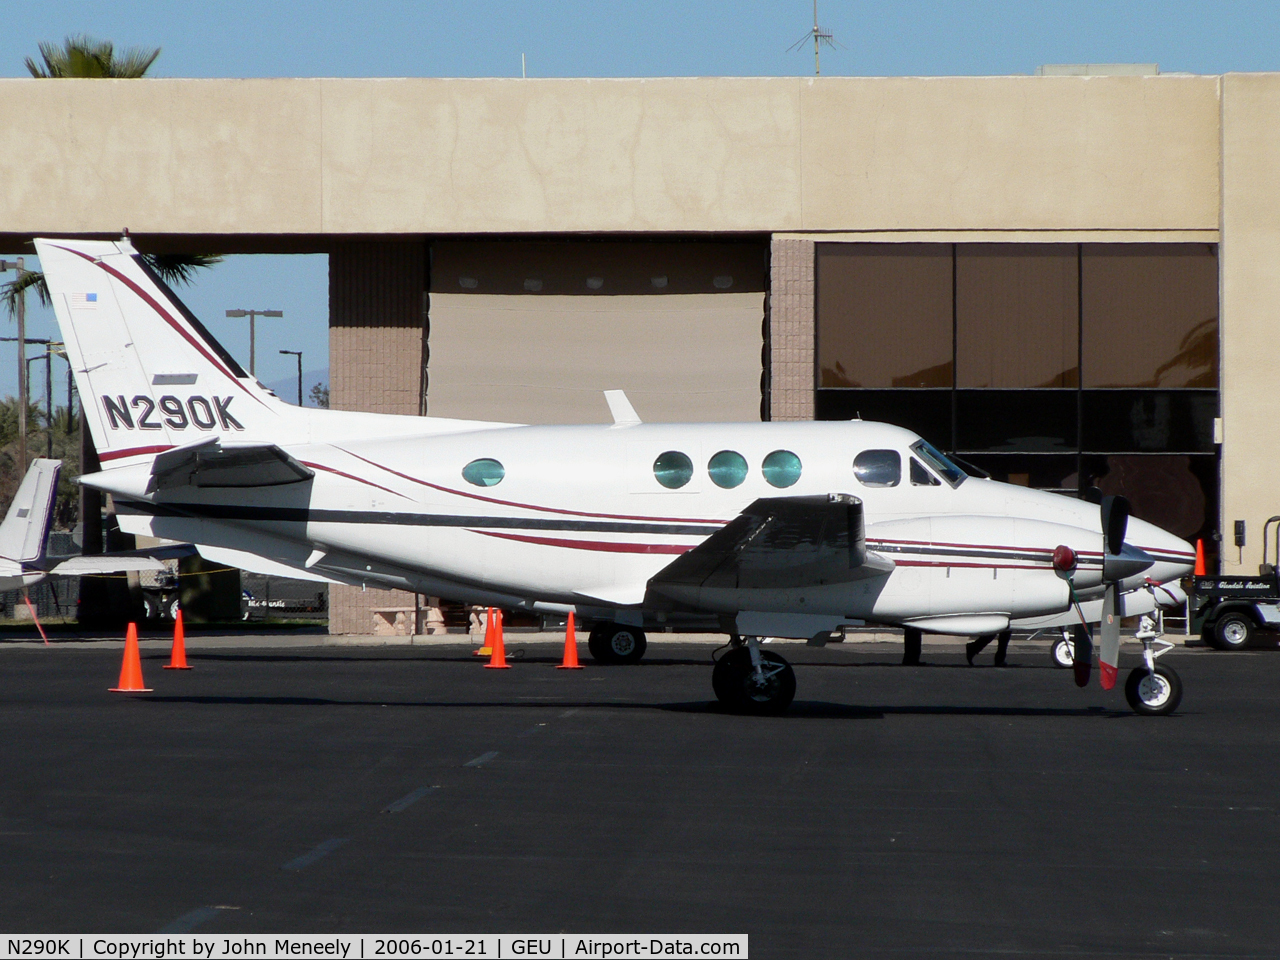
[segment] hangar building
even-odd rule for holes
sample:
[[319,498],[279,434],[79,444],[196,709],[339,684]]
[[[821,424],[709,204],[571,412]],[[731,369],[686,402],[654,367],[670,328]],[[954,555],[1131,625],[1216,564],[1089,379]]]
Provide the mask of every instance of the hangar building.
[[[1193,538],[1246,521],[1248,544],[1220,550],[1225,572],[1257,564],[1263,520],[1280,509],[1271,469],[1280,438],[1272,387],[1280,349],[1280,74],[1111,76],[553,80],[364,79],[0,81],[0,230],[12,247],[36,234],[111,236],[127,225],[140,249],[329,254],[332,404],[342,408],[527,422],[606,421],[601,389],[624,387],[647,421],[874,417],[904,424],[1000,479],[1070,492],[1091,484],[1130,496],[1137,514]],[[331,630],[367,633],[370,607],[395,601],[334,587]]]

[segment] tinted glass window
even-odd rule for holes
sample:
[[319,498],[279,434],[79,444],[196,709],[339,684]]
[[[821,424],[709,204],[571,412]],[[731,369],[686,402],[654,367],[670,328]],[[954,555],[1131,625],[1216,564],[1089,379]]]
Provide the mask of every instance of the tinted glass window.
[[1081,263],[1083,294],[1082,350],[1085,387],[1218,387],[1218,263],[1214,244],[1085,244]]
[[782,488],[789,487],[796,483],[800,477],[802,469],[801,461],[794,453],[784,450],[777,450],[765,457],[762,466],[762,472],[767,482],[775,487]]
[[684,486],[690,481],[693,471],[693,466],[689,457],[683,453],[676,451],[667,451],[660,455],[654,462],[653,469],[655,477],[661,485],[669,489],[677,489]]
[[924,466],[917,460],[914,457],[910,459],[910,477],[912,485],[918,485],[935,486],[940,485],[940,481],[926,470]]
[[748,469],[746,461],[739,453],[727,450],[716,453],[710,460],[708,464],[708,474],[713,482],[718,486],[724,488],[735,488],[744,482]]
[[853,463],[855,474],[859,481],[865,485],[875,487],[891,487],[899,484],[901,473],[901,456],[896,450],[867,450],[857,455]]
[[478,486],[491,487],[496,485],[505,477],[505,470],[502,464],[494,459],[483,458],[472,461],[465,466],[462,471],[463,478],[468,482]]
[[919,440],[910,448],[917,455],[952,486],[956,487],[968,476],[960,468],[950,461],[947,457],[925,440]]
[[950,244],[817,244],[816,316],[819,387],[948,387],[952,386],[952,248]]
[[995,387],[1006,388],[1076,387],[1079,381],[1078,336],[1078,251],[1074,244],[1018,244],[959,244],[956,250],[956,327],[957,385],[961,388]]

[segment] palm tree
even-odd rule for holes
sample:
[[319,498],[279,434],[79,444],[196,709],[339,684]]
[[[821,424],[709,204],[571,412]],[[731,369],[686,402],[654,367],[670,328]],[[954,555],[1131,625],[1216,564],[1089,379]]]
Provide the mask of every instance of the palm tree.
[[111,41],[98,41],[86,35],[66,37],[61,48],[49,41],[38,44],[43,65],[29,57],[24,60],[27,68],[34,78],[139,78],[144,76],[159,56],[161,49],[130,48],[117,57]]

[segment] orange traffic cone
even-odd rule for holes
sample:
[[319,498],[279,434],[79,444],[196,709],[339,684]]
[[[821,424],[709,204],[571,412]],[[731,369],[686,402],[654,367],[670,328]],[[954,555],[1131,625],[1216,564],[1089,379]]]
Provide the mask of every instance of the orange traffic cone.
[[570,611],[568,615],[564,652],[562,663],[556,669],[583,669],[579,663],[577,650],[574,612]]
[[144,688],[140,660],[136,624],[130,622],[128,626],[121,672],[117,688],[109,688],[110,692],[151,692],[150,688]]
[[491,659],[489,663],[485,665],[485,669],[509,669],[510,665],[506,663],[502,623],[502,613],[500,609],[495,612],[495,628]]
[[182,610],[178,609],[176,613],[173,643],[171,650],[171,659],[169,664],[165,665],[162,669],[171,670],[188,670],[192,668],[187,664],[185,654],[185,639]]
[[486,620],[485,637],[481,647],[472,652],[474,656],[491,656],[492,652],[494,632],[494,609],[490,607],[486,609]]
[[1198,538],[1196,545],[1196,550],[1194,572],[1194,576],[1206,576],[1207,572],[1203,540]]

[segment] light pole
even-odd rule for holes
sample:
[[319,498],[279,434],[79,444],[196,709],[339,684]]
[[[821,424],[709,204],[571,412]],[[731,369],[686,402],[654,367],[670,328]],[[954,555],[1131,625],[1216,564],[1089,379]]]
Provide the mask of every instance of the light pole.
[[[68,375],[69,383],[71,375],[70,361],[65,352],[65,345],[60,341],[56,341],[46,338],[28,338],[25,343],[45,344],[46,352],[40,355],[25,358],[26,378],[28,385],[30,381],[30,363],[43,360],[46,366],[46,415],[48,420],[46,434],[46,456],[52,459],[52,431],[53,427],[52,404],[51,360],[54,355],[68,362]],[[68,422],[70,425],[71,394],[68,390]],[[3,337],[0,341],[13,342],[19,338]]]
[[283,355],[295,355],[297,359],[297,394],[299,407],[303,406],[302,361],[302,351],[286,350],[282,349],[278,352]]
[[227,309],[226,318],[242,318],[248,316],[250,323],[250,376],[256,376],[255,363],[255,317],[281,318],[284,313],[280,310],[261,310]]
[[[18,419],[20,472],[25,474],[27,466],[27,426],[26,422],[27,404],[27,385],[25,355],[25,291],[20,290],[16,298],[16,316],[18,331],[18,381],[19,396]],[[16,282],[20,282],[26,272],[23,257],[19,257],[14,261],[0,260],[0,272],[5,272],[12,269],[16,271]]]

